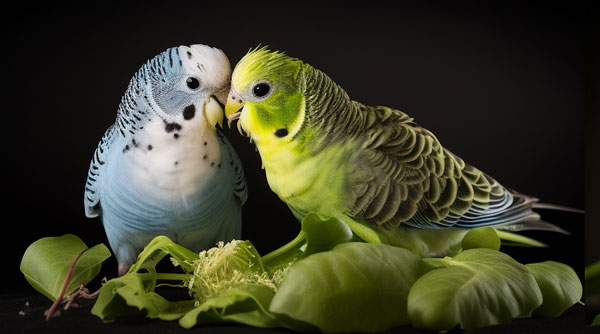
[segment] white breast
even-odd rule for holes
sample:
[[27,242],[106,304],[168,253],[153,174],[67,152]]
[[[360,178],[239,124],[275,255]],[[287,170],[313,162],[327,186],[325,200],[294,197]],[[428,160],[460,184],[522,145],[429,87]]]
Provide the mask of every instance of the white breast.
[[145,192],[152,194],[158,197],[184,197],[194,194],[203,184],[203,180],[209,179],[216,173],[217,167],[221,160],[219,143],[216,136],[215,129],[208,128],[202,112],[197,111],[195,117],[189,120],[184,120],[182,114],[170,122],[165,122],[157,116],[152,120],[128,143],[129,149],[123,148],[124,167],[132,180],[132,184]]

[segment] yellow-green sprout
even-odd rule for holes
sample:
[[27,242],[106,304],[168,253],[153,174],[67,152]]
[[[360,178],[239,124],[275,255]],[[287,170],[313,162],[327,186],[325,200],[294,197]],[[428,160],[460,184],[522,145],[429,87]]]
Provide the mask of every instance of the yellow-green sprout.
[[197,305],[208,299],[217,295],[222,291],[238,286],[253,284],[265,286],[275,291],[283,278],[285,269],[280,269],[271,274],[266,271],[260,259],[260,255],[249,241],[233,240],[227,243],[220,241],[217,246],[199,253],[199,258],[192,263],[195,269],[188,282],[188,288],[196,300]]

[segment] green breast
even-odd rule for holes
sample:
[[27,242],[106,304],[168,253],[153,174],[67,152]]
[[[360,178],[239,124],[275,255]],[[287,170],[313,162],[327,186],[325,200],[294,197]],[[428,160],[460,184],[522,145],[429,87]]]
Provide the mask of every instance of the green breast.
[[343,212],[347,203],[344,189],[347,185],[347,169],[350,151],[338,145],[331,146],[321,151],[310,153],[306,150],[300,150],[290,143],[286,145],[266,147],[262,145],[258,146],[266,172],[267,179],[271,189],[285,202],[301,212],[314,212],[329,216],[333,216]]

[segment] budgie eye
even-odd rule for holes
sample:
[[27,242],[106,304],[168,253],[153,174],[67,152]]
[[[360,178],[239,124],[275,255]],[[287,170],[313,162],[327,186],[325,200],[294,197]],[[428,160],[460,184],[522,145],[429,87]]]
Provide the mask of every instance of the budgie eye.
[[199,88],[200,87],[200,83],[199,80],[193,77],[188,77],[186,81],[186,83],[187,87],[193,90],[195,90]]
[[255,97],[261,98],[267,96],[271,90],[270,84],[263,82],[257,84],[252,88],[252,92]]

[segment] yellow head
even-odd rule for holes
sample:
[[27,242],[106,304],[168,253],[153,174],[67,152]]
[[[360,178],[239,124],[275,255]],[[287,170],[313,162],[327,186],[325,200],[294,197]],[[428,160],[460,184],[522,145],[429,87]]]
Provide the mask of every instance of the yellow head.
[[270,51],[264,47],[249,52],[236,66],[232,75],[231,89],[227,101],[225,113],[230,122],[239,118],[239,126],[253,138],[258,143],[265,140],[273,141],[288,142],[296,135],[301,128],[305,117],[305,100],[303,92],[301,73],[303,64],[300,60],[287,56],[282,53]]

